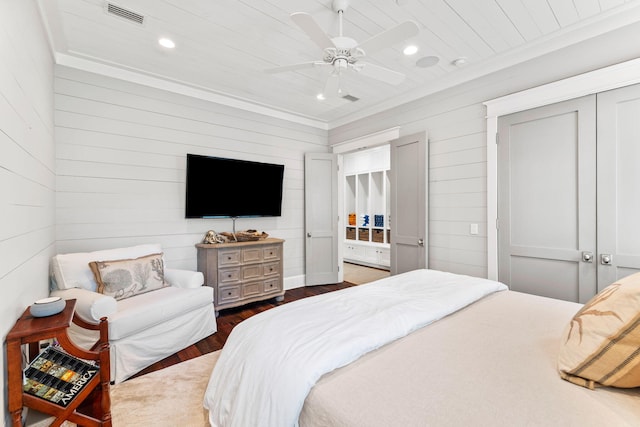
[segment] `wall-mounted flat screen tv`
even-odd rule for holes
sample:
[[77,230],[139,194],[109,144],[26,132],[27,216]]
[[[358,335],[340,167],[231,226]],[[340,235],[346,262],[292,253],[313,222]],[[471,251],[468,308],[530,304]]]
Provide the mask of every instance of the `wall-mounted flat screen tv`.
[[284,165],[199,155],[193,154],[187,154],[186,175],[186,205],[185,218],[248,217],[281,216],[283,188]]

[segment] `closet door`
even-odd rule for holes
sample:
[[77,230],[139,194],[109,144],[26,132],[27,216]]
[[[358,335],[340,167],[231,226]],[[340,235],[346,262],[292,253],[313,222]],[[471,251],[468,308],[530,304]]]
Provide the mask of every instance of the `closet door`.
[[598,266],[598,289],[602,289],[616,280],[633,273],[640,271],[640,84],[597,94],[598,179]]
[[499,138],[498,147],[498,209],[499,279],[513,290],[571,301],[585,302],[596,293],[596,167],[595,96],[589,96],[500,117],[498,123]]

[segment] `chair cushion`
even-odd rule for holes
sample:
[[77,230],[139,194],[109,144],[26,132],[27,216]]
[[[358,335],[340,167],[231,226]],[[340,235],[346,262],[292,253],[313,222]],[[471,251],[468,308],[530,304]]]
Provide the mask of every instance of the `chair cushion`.
[[170,286],[118,301],[118,312],[109,316],[109,340],[117,340],[134,334],[155,325],[161,324],[169,320],[182,315],[188,312],[213,303],[213,288],[206,286],[187,289]]
[[157,253],[133,259],[94,261],[90,262],[89,266],[93,273],[98,286],[98,293],[111,296],[117,300],[121,300],[130,297],[162,288],[169,285],[165,282],[162,253]]
[[136,246],[90,252],[62,254],[59,254],[53,257],[51,262],[52,278],[56,289],[82,288],[95,292],[97,291],[97,283],[89,266],[89,262],[96,261],[122,259],[131,259],[151,254],[163,252],[160,244],[146,244]]

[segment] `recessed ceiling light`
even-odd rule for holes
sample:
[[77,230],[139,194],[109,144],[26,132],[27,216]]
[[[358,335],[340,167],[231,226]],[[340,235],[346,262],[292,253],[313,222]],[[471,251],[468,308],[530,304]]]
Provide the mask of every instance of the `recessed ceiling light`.
[[170,39],[166,38],[160,38],[158,41],[159,44],[164,47],[169,49],[173,49],[175,47],[175,43]]
[[424,56],[416,61],[416,66],[420,67],[421,68],[425,68],[430,67],[435,65],[439,62],[439,58],[436,56]]
[[414,54],[418,51],[418,47],[415,45],[409,45],[405,47],[403,51],[404,55],[405,55],[409,56]]
[[316,98],[321,101],[326,99],[325,98],[325,97],[323,93],[318,93],[320,94],[317,94]]
[[463,66],[467,64],[467,59],[464,57],[460,57],[451,62],[454,66],[459,67]]

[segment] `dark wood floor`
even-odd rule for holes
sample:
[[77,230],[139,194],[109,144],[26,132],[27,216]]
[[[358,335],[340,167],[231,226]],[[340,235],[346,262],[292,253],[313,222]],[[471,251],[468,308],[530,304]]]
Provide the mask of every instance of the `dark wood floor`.
[[152,365],[132,377],[133,378],[151,372],[156,371],[181,362],[221,349],[234,326],[246,319],[258,313],[286,303],[311,296],[317,295],[349,287],[354,285],[348,282],[331,285],[323,285],[298,288],[286,291],[282,302],[276,302],[272,299],[261,302],[253,303],[243,306],[220,311],[217,323],[218,331],[212,335],[183,350]]

